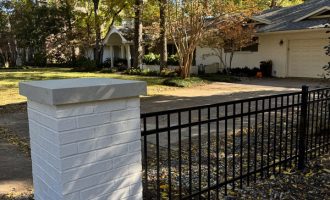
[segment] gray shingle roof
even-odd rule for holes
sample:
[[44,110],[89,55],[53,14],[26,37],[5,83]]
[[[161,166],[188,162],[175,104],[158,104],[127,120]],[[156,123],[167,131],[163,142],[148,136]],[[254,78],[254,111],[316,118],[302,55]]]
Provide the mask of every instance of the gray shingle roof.
[[284,31],[293,30],[310,29],[317,28],[321,28],[330,23],[330,18],[326,19],[312,19],[304,20],[297,22],[293,22],[296,20],[322,8],[322,7],[329,6],[330,8],[330,0],[312,0],[305,3],[295,6],[283,8],[276,8],[265,11],[259,15],[255,16],[256,19],[261,19],[266,20],[271,22],[267,25],[261,25],[256,31],[260,33],[269,32]]

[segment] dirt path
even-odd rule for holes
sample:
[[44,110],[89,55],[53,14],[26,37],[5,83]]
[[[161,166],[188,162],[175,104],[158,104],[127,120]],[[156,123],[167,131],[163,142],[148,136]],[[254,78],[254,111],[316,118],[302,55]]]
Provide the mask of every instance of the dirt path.
[[25,155],[17,149],[15,145],[9,143],[3,139],[0,139],[0,171],[1,169],[0,176],[0,195],[3,194],[21,195],[23,193],[27,194],[31,193],[33,188],[32,185],[32,171],[31,162],[30,158]]

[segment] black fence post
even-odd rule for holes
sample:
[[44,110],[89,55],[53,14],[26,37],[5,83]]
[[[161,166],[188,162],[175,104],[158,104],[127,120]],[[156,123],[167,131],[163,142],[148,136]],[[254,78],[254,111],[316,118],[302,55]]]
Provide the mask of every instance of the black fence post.
[[307,125],[307,118],[308,100],[308,86],[304,86],[306,85],[302,86],[302,95],[301,110],[299,134],[299,150],[298,165],[298,169],[301,170],[305,168],[305,162],[306,144]]

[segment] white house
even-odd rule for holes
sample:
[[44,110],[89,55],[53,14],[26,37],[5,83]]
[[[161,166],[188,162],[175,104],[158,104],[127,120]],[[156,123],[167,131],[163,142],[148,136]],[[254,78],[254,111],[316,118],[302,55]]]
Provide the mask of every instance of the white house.
[[[326,33],[326,26],[330,24],[330,0],[312,0],[302,4],[290,7],[270,9],[252,18],[257,24],[258,48],[253,51],[249,50],[235,52],[233,60],[232,67],[259,67],[260,61],[268,60],[272,60],[273,64],[273,75],[279,77],[301,77],[320,78],[324,72],[322,68],[330,61],[330,57],[326,55],[324,48],[329,42],[328,38],[330,35]],[[215,56],[206,56],[212,54],[212,48],[196,48],[196,66],[202,64],[207,66],[215,63],[219,63],[219,59]]]
[[[102,58],[102,61],[106,61],[104,60],[109,59],[111,60],[111,64],[112,68],[114,66],[114,62],[118,59],[123,59],[127,60],[127,63],[128,67],[131,67],[132,63],[133,44],[132,39],[133,41],[133,29],[129,26],[131,25],[125,25],[121,27],[117,27],[113,26],[107,34],[103,41],[103,46],[104,46]],[[85,53],[85,56],[91,59],[93,59],[93,50],[92,48],[88,48]]]

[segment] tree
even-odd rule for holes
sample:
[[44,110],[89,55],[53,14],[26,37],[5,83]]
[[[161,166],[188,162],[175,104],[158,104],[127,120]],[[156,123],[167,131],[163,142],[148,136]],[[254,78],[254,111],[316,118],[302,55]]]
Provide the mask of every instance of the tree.
[[[244,13],[228,16],[223,18],[222,21],[214,25],[214,27],[211,27],[201,42],[201,46],[206,46],[211,48],[213,52],[211,55],[204,55],[207,56],[217,56],[219,59],[219,63],[224,67],[225,71],[228,71],[228,68],[231,68],[234,55],[234,53],[242,48],[247,46],[253,43],[253,38],[255,31],[252,25],[247,24],[248,17],[251,13],[250,11]],[[227,59],[227,55],[229,55],[229,59]]]
[[278,0],[272,0],[270,6],[269,7],[271,8],[276,7],[277,1]]
[[160,70],[167,67],[167,26],[166,16],[167,18],[166,11],[167,0],[159,0],[159,4],[160,22],[160,27],[159,25],[160,31],[160,53]]
[[143,33],[142,16],[142,12],[143,0],[135,0],[135,5],[134,10],[135,8],[134,25],[134,50],[133,67],[135,68],[139,68],[142,64],[143,48],[142,44],[143,40]]
[[266,0],[266,2],[264,1],[265,3],[269,5],[269,8],[282,7],[292,6],[295,5],[300,4],[304,2],[304,0]]
[[4,1],[0,3],[0,55],[0,65],[5,65],[3,66],[8,67],[15,66],[16,64],[17,52],[17,48],[15,39],[14,34],[11,27],[10,20],[10,14],[11,6],[12,6],[10,1]]
[[[147,0],[143,5],[143,14],[142,18],[143,24],[143,33],[145,37],[147,40],[143,42],[147,45],[144,46],[154,53],[159,54],[165,54],[164,51],[164,44],[166,43],[165,49],[167,46],[167,38],[162,38],[166,35],[167,36],[166,18],[164,19],[160,19],[164,17],[165,17],[166,11],[167,10],[164,10],[168,6],[163,2],[168,0]],[[161,11],[162,9],[163,8],[163,11]]]
[[211,6],[205,6],[202,2],[197,0],[187,1],[174,0],[170,4],[168,8],[168,27],[169,33],[176,47],[179,58],[180,68],[180,75],[182,78],[186,78],[190,76],[190,71],[193,59],[193,53],[199,41],[201,40],[203,32],[207,26],[208,21],[206,16],[210,16],[208,12]]
[[77,20],[75,29],[78,29],[79,34],[82,36],[80,42],[82,47],[87,47],[92,46],[94,50],[94,60],[97,65],[102,62],[104,44],[102,42],[107,34],[111,29],[114,24],[122,19],[121,14],[126,12],[130,15],[129,11],[133,5],[133,0],[83,0],[75,0],[79,2],[78,6],[80,11],[75,13]]
[[77,5],[75,0],[63,0],[61,8],[62,8],[62,13],[64,14],[66,23],[67,31],[67,39],[69,44],[68,44],[70,48],[69,48],[71,52],[70,51],[71,57],[71,62],[75,62],[76,60],[75,45],[74,41],[76,36],[74,29],[74,22],[75,16],[74,9],[76,6]]
[[94,55],[96,63],[101,63],[103,45],[102,41],[110,27],[116,22],[121,20],[120,14],[124,9],[128,10],[131,8],[133,0],[67,0],[50,0],[45,3],[41,3],[31,0],[8,0],[0,2],[2,5],[7,4],[11,6],[10,9],[3,9],[2,12],[5,12],[8,19],[5,26],[0,28],[11,27],[11,37],[17,45],[18,51],[23,59],[23,64],[39,65],[42,66],[50,62],[61,63],[74,62],[76,58],[76,53],[77,47],[82,47],[87,49],[91,46],[95,51]]
[[9,18],[9,22],[12,32],[12,36],[15,40],[17,46],[17,50],[21,51],[21,58],[23,58],[23,64],[30,64],[38,66],[45,66],[47,62],[47,40],[51,37],[56,35],[62,32],[65,27],[65,19],[63,16],[63,14],[56,4],[42,5],[35,4],[33,1],[11,1],[12,5],[10,14]]
[[170,36],[176,47],[179,58],[180,68],[180,74],[182,78],[186,78],[190,76],[190,71],[194,55],[194,52],[197,46],[212,27],[214,27],[222,21],[225,16],[234,14],[240,12],[239,8],[244,8],[248,6],[248,3],[253,3],[253,1],[245,1],[238,4],[234,1],[205,1],[195,0],[187,1],[176,0],[169,2],[168,15],[168,28]]
[[93,0],[93,6],[94,20],[95,38],[94,55],[94,60],[96,64],[97,65],[101,64],[101,28],[99,16],[99,6],[100,0]]
[[[330,78],[330,62],[327,62],[329,63],[322,68],[325,70],[325,78]],[[327,46],[325,46],[325,51],[326,55],[330,56],[330,37],[329,35],[328,40],[329,42]],[[329,34],[330,32],[330,30],[327,30],[329,31],[325,32]],[[325,28],[329,28],[328,26]]]

